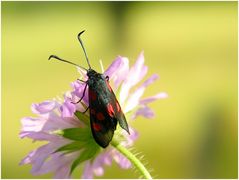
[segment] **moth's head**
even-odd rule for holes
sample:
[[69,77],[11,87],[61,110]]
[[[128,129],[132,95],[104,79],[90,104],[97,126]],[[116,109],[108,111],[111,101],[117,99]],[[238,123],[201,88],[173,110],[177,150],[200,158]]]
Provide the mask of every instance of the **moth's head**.
[[87,70],[87,76],[90,77],[94,76],[99,73],[96,72],[96,71],[90,68],[90,69]]

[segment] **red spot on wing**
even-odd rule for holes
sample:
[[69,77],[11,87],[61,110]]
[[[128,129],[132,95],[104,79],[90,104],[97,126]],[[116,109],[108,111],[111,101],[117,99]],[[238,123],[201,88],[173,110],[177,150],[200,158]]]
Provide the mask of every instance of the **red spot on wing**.
[[103,113],[99,112],[96,114],[96,118],[101,121],[105,119],[105,115],[104,117]]
[[117,111],[120,112],[121,110],[120,106],[118,102],[116,102]]
[[109,91],[112,92],[112,90],[111,86],[110,86],[108,81],[106,81],[107,86]]
[[94,101],[95,99],[96,101],[97,96],[95,92],[91,89],[89,89],[89,99]]
[[113,107],[110,103],[108,104],[107,105],[107,110],[108,114],[112,117],[114,117],[115,112],[114,111]]
[[93,123],[92,125],[94,130],[96,131],[100,131],[102,129],[100,124],[96,123]]

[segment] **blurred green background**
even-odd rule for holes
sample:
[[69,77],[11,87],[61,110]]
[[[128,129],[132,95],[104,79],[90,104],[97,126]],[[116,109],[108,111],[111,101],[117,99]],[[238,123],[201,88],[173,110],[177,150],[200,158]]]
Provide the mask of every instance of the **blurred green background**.
[[[50,54],[56,54],[61,57],[73,60],[77,63],[87,67],[83,54],[76,37],[79,31],[86,30],[83,38],[92,65],[96,70],[100,70],[99,59],[103,60],[104,66],[107,67],[117,55],[128,56],[132,65],[140,52],[144,49],[146,62],[149,67],[149,74],[158,73],[161,79],[147,89],[145,96],[152,95],[160,91],[165,91],[169,94],[169,98],[152,103],[150,107],[156,112],[156,117],[152,120],[140,118],[131,123],[140,133],[140,137],[136,143],[136,149],[144,154],[149,163],[147,167],[154,170],[151,174],[157,178],[237,178],[238,160],[237,149],[237,120],[238,116],[237,109],[237,66],[237,38],[237,2],[2,2],[2,178],[52,178],[51,174],[40,176],[33,176],[29,173],[31,165],[19,166],[19,161],[31,150],[39,145],[39,143],[33,143],[28,139],[20,140],[18,134],[21,128],[20,119],[25,116],[31,116],[30,105],[34,102],[39,102],[59,96],[65,91],[70,90],[70,83],[79,77],[74,67],[62,63],[46,61]],[[130,170],[121,170],[114,163],[112,167],[107,167],[105,174],[102,178],[138,178],[138,174]],[[82,167],[73,174],[75,178],[80,177]]]

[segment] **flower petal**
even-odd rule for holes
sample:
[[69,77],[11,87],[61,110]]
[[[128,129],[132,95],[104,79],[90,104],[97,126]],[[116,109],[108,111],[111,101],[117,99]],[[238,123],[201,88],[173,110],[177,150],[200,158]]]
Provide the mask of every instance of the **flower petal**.
[[78,121],[75,117],[69,118],[63,118],[58,115],[59,114],[53,113],[49,113],[47,117],[44,117],[47,119],[46,123],[43,128],[42,130],[45,131],[54,131],[54,130],[70,128],[77,126],[81,126],[79,125],[81,124],[79,120]]
[[82,175],[82,179],[93,179],[93,172],[92,167],[90,163],[90,161],[86,161],[88,162],[85,162],[84,170]]
[[58,139],[60,138],[57,135],[51,134],[45,132],[39,131],[41,132],[24,131],[23,131],[21,132],[20,133],[20,137],[22,138],[27,137],[35,140],[44,141],[53,141],[53,142]]
[[55,174],[54,178],[58,179],[62,178],[60,179],[68,179],[70,178],[70,174],[71,166],[74,160],[79,156],[80,152],[78,151],[68,154],[64,154],[57,159],[55,161],[57,168],[55,172]]
[[153,96],[143,99],[140,100],[140,104],[147,104],[159,99],[163,99],[168,97],[168,94],[164,92],[160,92],[162,93],[159,93]]
[[63,119],[60,117],[54,112],[50,112],[42,116],[37,118],[27,117],[21,119],[22,127],[22,132],[20,133],[20,137],[22,138],[26,136],[28,134],[32,132],[35,132],[44,131],[45,133],[49,131],[49,132],[60,129],[64,129],[78,126],[81,127],[82,127],[82,123],[75,117],[71,118],[65,118]]
[[135,63],[130,69],[128,76],[128,79],[127,77],[126,82],[131,84],[133,86],[135,85],[142,80],[142,78],[146,75],[147,71],[147,66],[144,66],[144,54],[145,53],[141,52],[137,59]]
[[[119,56],[116,59],[104,73],[105,76],[109,76],[114,83],[116,89],[120,84],[127,76],[127,74],[129,70],[129,62],[128,58]],[[123,74],[124,76],[121,75]]]
[[56,108],[57,104],[57,102],[55,101],[44,101],[44,102],[37,104],[36,103],[32,104],[32,107],[31,108],[33,113],[39,114],[43,114],[47,113],[51,111],[55,108]]
[[141,88],[137,89],[134,93],[132,93],[127,101],[126,106],[125,104],[124,112],[126,113],[130,111],[136,107],[139,103],[139,100],[142,95],[143,95],[145,88]]
[[60,108],[62,118],[63,117],[73,117],[76,110],[76,106],[72,103],[71,98],[70,100],[67,96],[65,99],[65,101]]
[[77,80],[78,81],[73,81],[75,82],[71,83],[72,88],[73,86],[73,92],[71,92],[72,96],[72,101],[76,102],[81,98],[82,98],[84,91],[85,91],[84,97],[83,97],[82,101],[87,105],[89,104],[88,97],[88,88],[86,83],[82,83],[81,81]]
[[137,131],[131,127],[129,125],[130,136],[127,132],[123,131],[122,133],[124,136],[126,140],[121,142],[122,145],[126,147],[132,146],[134,142],[138,137],[139,135]]
[[143,116],[149,119],[153,118],[155,114],[154,113],[148,106],[144,106],[140,108],[136,111],[136,112],[132,117],[132,119],[134,119],[138,116]]
[[31,160],[32,166],[32,168],[31,173],[36,175],[38,174],[38,170],[40,169],[44,162],[51,153],[55,151],[54,150],[52,146],[53,146],[53,144],[49,144],[51,143],[44,145],[37,149],[34,155],[34,157],[33,155]]
[[125,100],[127,99],[131,86],[125,83],[123,83],[121,87],[119,97],[119,101],[122,107],[123,105],[124,107]]
[[128,140],[132,142],[133,142],[137,139],[139,135],[137,131],[131,127],[129,128],[130,132],[130,135],[127,136]]
[[[129,62],[128,58],[124,58],[126,57],[122,58],[122,62],[121,65],[115,75],[114,79],[113,79],[115,87],[115,88],[119,88],[118,87],[125,78],[126,78],[129,71]],[[123,75],[125,76],[122,76]]]
[[127,73],[127,77],[122,84],[119,100],[122,105],[124,105],[123,104],[127,98],[129,93],[130,89],[140,81],[141,81],[146,74],[147,72],[147,68],[148,67],[144,66],[144,58],[143,51],[139,56],[136,62],[130,69],[128,75]]
[[54,178],[58,178],[61,179],[66,178],[70,178],[70,168],[72,163],[74,159],[76,159],[79,154],[79,152],[72,152],[74,153],[67,154],[57,153],[51,154],[47,161],[44,161],[44,164],[38,170],[36,173],[37,173],[37,175],[45,174],[51,172],[55,172],[55,174]]
[[22,129],[22,131],[40,131],[43,127],[46,122],[46,120],[42,118],[35,118],[29,117],[25,117],[21,119]]
[[51,154],[51,159],[48,160],[44,162],[44,163],[38,171],[36,172],[38,175],[45,174],[47,173],[56,171],[59,165],[60,165],[59,163],[62,158],[62,153],[60,156],[59,154],[61,153],[53,153],[55,154]]
[[70,174],[70,166],[71,168],[70,164],[65,164],[65,165],[56,170],[55,173],[54,178],[57,179],[69,179],[71,177]]
[[36,152],[36,150],[31,151],[26,157],[25,157],[20,161],[19,165],[22,165],[31,163],[31,160],[34,155]]
[[113,157],[116,162],[120,167],[124,169],[128,169],[132,166],[130,161],[120,153],[118,151],[114,151],[114,156]]
[[145,81],[143,83],[135,92],[131,93],[131,94],[128,99],[124,109],[125,114],[126,113],[130,111],[136,107],[139,103],[140,99],[144,92],[147,86],[154,82],[154,81],[158,79],[158,75],[156,74],[154,74],[151,76]]
[[110,151],[108,151],[104,153],[102,162],[106,165],[108,165],[108,166],[112,164],[112,160],[111,156]]
[[102,176],[104,173],[104,169],[100,166],[98,166],[94,168],[93,171],[96,176]]
[[116,71],[117,71],[120,66],[122,62],[122,58],[123,57],[119,56],[112,62],[114,63],[111,63],[111,64],[104,73],[105,77],[106,76],[112,77]]
[[156,74],[154,74],[151,76],[145,81],[144,82],[141,86],[142,87],[147,87],[148,86],[158,79],[160,77]]

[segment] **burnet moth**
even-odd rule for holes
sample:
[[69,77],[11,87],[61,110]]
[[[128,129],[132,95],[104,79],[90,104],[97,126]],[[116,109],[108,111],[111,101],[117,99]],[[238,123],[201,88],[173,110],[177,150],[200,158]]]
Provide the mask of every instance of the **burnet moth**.
[[89,105],[85,112],[89,109],[90,118],[90,122],[92,134],[95,140],[100,146],[104,148],[108,146],[113,136],[116,129],[117,124],[119,121],[120,126],[129,133],[128,125],[125,116],[115,95],[109,83],[109,77],[97,72],[91,68],[87,54],[82,41],[80,37],[84,30],[78,34],[78,39],[84,52],[85,56],[89,69],[83,67],[71,62],[58,57],[59,56],[52,55],[49,57],[49,61],[52,58],[74,65],[81,68],[85,70],[88,77],[87,81],[79,80],[86,84],[84,88],[83,94],[81,98],[80,98],[78,102],[71,102],[74,103],[78,103],[82,100],[85,95],[86,90],[88,85]]

